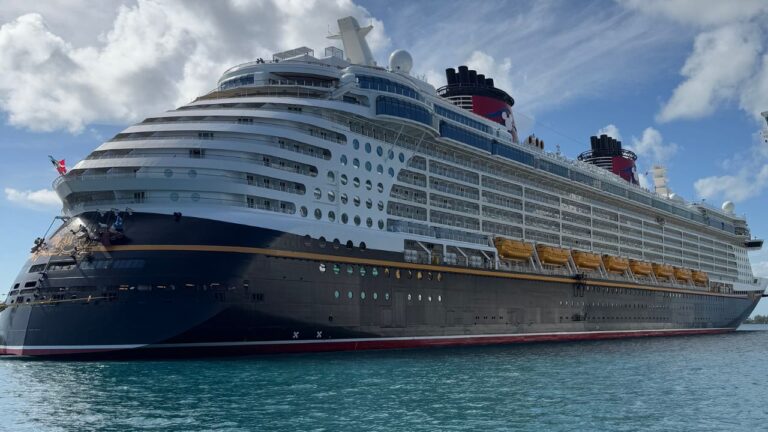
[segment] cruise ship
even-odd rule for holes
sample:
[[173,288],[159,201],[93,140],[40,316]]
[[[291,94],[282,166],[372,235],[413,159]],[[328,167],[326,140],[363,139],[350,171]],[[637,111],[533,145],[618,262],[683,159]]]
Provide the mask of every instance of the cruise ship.
[[514,99],[483,74],[464,66],[446,69],[447,86],[436,88],[411,74],[413,59],[407,51],[395,50],[386,67],[376,63],[364,36],[371,30],[350,17],[337,20],[342,48],[328,47],[321,56],[305,46],[226,69],[213,90],[176,109],[149,117],[107,140],[52,184],[64,205],[46,236],[36,239],[30,255],[0,307],[0,352],[5,355],[103,357],[218,355],[376,349],[722,333],[735,330],[758,304],[766,283],[752,274],[747,252],[763,247],[730,202],[717,209],[669,194],[661,167],[655,170],[656,191],[640,187],[635,170],[636,155],[608,136],[592,136],[589,149],[574,160],[547,150],[539,137],[519,137],[513,114]]

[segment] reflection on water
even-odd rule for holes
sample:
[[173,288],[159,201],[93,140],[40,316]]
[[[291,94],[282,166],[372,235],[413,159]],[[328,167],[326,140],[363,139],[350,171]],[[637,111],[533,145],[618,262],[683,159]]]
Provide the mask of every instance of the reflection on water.
[[768,330],[768,326],[742,326],[744,331],[723,335],[465,348],[300,355],[178,361],[53,362],[8,358],[0,359],[0,404],[4,411],[0,429],[16,431],[103,430],[147,430],[170,431],[203,430],[351,430],[409,431],[460,430],[538,430],[571,431],[618,430],[685,431],[766,430],[768,412],[763,401],[766,385],[762,372],[768,350]]

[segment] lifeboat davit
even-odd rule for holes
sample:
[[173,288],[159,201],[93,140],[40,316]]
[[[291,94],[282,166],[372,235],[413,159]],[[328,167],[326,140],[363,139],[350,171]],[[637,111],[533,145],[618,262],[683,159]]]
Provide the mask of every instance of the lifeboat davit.
[[690,273],[692,273],[692,279],[695,284],[703,286],[707,284],[708,280],[708,275],[705,271],[694,270]]
[[572,254],[575,264],[580,268],[593,270],[599,268],[601,263],[601,258],[599,254],[592,253],[580,251],[574,251]]
[[563,266],[567,264],[570,256],[570,250],[566,249],[542,245],[537,245],[536,250],[540,261],[544,264]]
[[629,267],[629,261],[627,258],[614,256],[610,255],[604,255],[603,260],[605,267],[608,272],[617,273],[622,273],[626,271]]
[[519,260],[527,260],[533,255],[533,245],[525,242],[507,239],[498,236],[494,241],[495,246],[501,258]]
[[640,276],[648,276],[653,272],[653,268],[650,262],[634,260],[630,260],[630,268],[633,274]]
[[668,279],[672,277],[674,271],[672,266],[667,264],[661,264],[653,263],[652,267],[654,272],[657,277]]

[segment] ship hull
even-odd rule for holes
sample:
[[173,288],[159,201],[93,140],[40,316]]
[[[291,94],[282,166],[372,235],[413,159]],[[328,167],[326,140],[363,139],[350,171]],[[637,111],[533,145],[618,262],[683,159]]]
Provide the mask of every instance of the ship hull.
[[[404,263],[400,253],[371,250],[259,228],[187,217],[177,218],[168,215],[134,214],[127,220],[123,239],[78,243],[75,226],[63,226],[51,240],[49,249],[32,256],[17,278],[17,285],[0,315],[0,353],[13,355],[101,357],[225,355],[426,347],[721,333],[734,330],[752,311],[760,297],[715,294],[607,281],[515,273],[450,266]],[[98,224],[99,214],[83,214],[78,223]]]

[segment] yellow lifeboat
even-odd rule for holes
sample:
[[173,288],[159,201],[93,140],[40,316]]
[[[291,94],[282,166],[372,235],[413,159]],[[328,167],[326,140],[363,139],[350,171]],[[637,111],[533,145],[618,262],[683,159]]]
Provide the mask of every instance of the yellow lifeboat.
[[629,268],[629,261],[627,258],[614,256],[610,255],[604,255],[603,260],[605,267],[608,272],[617,273],[622,273]]
[[580,251],[574,251],[572,254],[575,263],[579,268],[588,269],[594,270],[600,267],[601,259],[600,255],[598,254]]
[[497,237],[494,241],[495,246],[501,258],[519,260],[526,260],[530,258],[533,252],[533,245],[528,243]]
[[656,277],[664,278],[668,279],[672,277],[673,273],[673,266],[666,264],[661,264],[653,263],[652,265],[654,273],[655,273]]
[[630,268],[633,274],[640,276],[647,276],[651,274],[653,270],[651,263],[646,261],[630,260]]
[[690,269],[686,268],[678,267],[674,267],[674,273],[675,279],[676,279],[680,281],[690,281],[692,278],[692,273]]
[[692,273],[692,278],[693,282],[697,285],[705,285],[708,281],[708,275],[705,271],[694,270],[690,273]]
[[540,261],[544,264],[557,265],[562,266],[567,264],[570,256],[570,251],[566,249],[549,246],[537,245],[536,248]]

